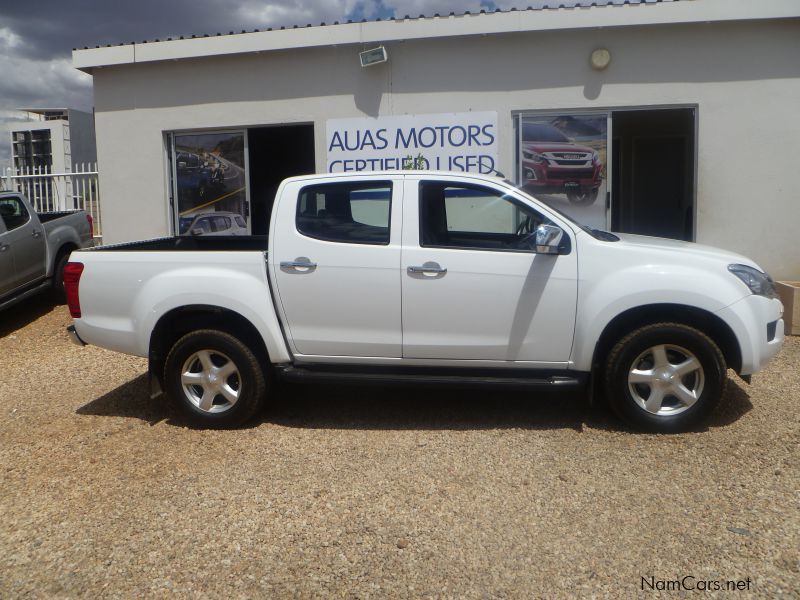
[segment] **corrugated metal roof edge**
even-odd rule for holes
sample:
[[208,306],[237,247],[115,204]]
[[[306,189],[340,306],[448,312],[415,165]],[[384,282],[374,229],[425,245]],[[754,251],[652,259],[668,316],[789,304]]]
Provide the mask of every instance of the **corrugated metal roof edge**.
[[[507,10],[497,9],[488,11],[484,9],[476,12],[466,11],[462,13],[451,12],[447,14],[421,15],[414,17],[407,15],[402,18],[391,17],[387,19],[370,19],[335,21],[329,24],[322,21],[319,25],[309,24],[303,26],[296,24],[287,26],[271,27],[264,29],[242,30],[238,32],[231,31],[226,34],[219,32],[212,34],[206,33],[187,36],[170,37],[163,39],[144,40],[140,42],[123,42],[115,44],[95,45],[94,49],[154,43],[166,41],[198,39],[275,31],[324,27],[330,25],[369,23],[387,21],[415,21],[447,17],[478,16],[501,13],[540,11],[577,10],[623,6],[649,5],[682,1],[694,1],[692,0],[611,0],[598,2],[594,0],[588,2],[579,1],[573,4],[561,2],[557,3],[546,3],[539,7],[517,8],[513,7]],[[74,48],[71,50],[90,50],[89,45],[82,48]]]

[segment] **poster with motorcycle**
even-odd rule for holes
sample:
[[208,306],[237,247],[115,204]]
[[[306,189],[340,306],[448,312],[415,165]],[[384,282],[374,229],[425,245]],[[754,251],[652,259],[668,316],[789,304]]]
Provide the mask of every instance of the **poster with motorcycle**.
[[605,206],[607,154],[607,118],[605,114],[538,115],[520,115],[519,128],[518,184],[533,196],[556,209],[593,228],[606,229],[606,211]]
[[193,134],[175,134],[174,139],[174,167],[178,217],[178,234],[183,235],[201,236],[210,235],[248,235],[247,182],[245,164],[245,132],[215,132]]

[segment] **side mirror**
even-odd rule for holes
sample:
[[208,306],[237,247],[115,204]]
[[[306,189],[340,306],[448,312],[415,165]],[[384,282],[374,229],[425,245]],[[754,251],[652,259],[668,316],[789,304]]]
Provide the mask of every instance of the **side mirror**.
[[559,250],[564,234],[563,230],[557,226],[543,224],[538,226],[535,232],[535,242],[536,252],[540,254],[559,254]]
[[177,163],[177,167],[180,168],[186,168],[187,164],[185,161],[178,161]]
[[203,233],[203,229],[199,227],[195,227],[197,228],[193,228],[190,233],[195,236],[202,235]]

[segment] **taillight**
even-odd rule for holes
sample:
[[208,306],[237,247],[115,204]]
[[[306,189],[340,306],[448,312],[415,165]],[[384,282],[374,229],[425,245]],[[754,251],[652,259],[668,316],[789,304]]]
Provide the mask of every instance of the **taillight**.
[[65,294],[71,317],[74,318],[81,318],[81,311],[79,295],[79,282],[84,268],[84,264],[79,262],[69,262],[64,266],[63,278]]
[[93,218],[90,214],[86,214],[86,218],[89,225],[90,233],[90,239],[93,239]]

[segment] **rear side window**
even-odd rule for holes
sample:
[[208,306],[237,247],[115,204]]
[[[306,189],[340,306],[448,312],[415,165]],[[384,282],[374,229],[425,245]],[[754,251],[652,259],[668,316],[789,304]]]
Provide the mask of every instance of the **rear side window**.
[[7,197],[5,198],[0,198],[0,215],[8,231],[13,230],[24,225],[28,222],[30,217],[26,208],[20,199],[15,197]]
[[321,240],[346,243],[385,245],[389,243],[392,186],[390,182],[354,182],[316,185],[304,187],[299,194],[296,217],[297,230],[303,235]]

